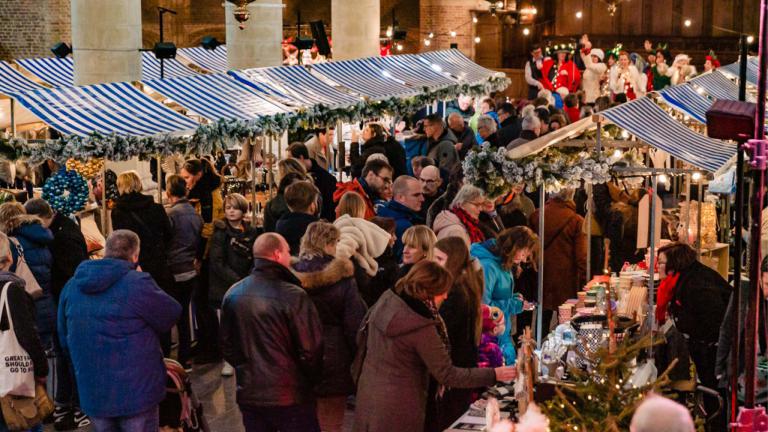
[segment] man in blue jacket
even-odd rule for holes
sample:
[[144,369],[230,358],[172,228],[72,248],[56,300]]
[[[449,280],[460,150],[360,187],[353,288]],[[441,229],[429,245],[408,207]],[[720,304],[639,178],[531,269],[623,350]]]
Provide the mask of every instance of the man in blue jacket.
[[58,330],[62,348],[70,352],[80,393],[81,407],[91,419],[97,431],[120,430],[126,432],[156,431],[159,427],[158,405],[165,397],[166,373],[159,336],[171,330],[181,312],[181,306],[171,297],[163,292],[148,273],[137,268],[140,246],[138,235],[128,230],[116,230],[107,238],[105,259],[83,262],[61,292],[58,316]]
[[397,239],[395,244],[393,250],[399,262],[402,261],[403,247],[402,238],[405,231],[413,225],[425,224],[419,213],[425,199],[422,190],[421,182],[417,179],[410,176],[404,175],[397,178],[393,185],[393,200],[386,203],[383,207],[379,209],[377,215],[381,217],[386,217],[394,219],[396,223],[396,235]]

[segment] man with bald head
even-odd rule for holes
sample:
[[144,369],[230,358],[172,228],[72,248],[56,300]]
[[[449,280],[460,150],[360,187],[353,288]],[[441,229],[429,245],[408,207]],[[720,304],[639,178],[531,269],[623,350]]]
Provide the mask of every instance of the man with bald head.
[[630,432],[695,432],[694,423],[688,410],[682,405],[669,399],[654,394],[650,394],[646,398],[637,408],[631,422],[630,428]]
[[440,170],[435,166],[427,166],[422,169],[419,175],[419,179],[421,183],[424,200],[421,206],[420,214],[423,220],[426,220],[426,215],[429,208],[432,204],[445,191],[442,187],[443,183],[442,179],[440,175]]
[[313,383],[318,378],[322,364],[322,324],[313,303],[289,268],[291,260],[290,249],[285,239],[277,233],[266,233],[259,236],[253,244],[254,268],[250,275],[230,288],[223,299],[221,320],[222,350],[225,360],[236,368],[237,384],[237,402],[240,408],[246,432],[274,430],[284,432],[320,432],[312,391]]
[[470,128],[465,119],[457,112],[452,112],[448,117],[448,127],[453,132],[457,139],[456,149],[462,161],[468,152],[477,145],[477,143],[474,131]]
[[424,196],[420,180],[410,176],[404,175],[397,178],[393,185],[393,199],[379,209],[377,215],[381,217],[385,217],[394,219],[396,224],[396,235],[397,239],[392,249],[399,261],[402,256],[403,249],[402,236],[407,229],[414,225],[423,224],[424,220],[421,218],[420,213],[424,200]]

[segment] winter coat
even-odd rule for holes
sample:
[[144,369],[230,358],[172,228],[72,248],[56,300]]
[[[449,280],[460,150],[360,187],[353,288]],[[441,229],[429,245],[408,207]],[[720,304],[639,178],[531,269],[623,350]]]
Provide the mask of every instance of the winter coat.
[[99,417],[131,416],[155,407],[165,398],[166,372],[159,336],[170,331],[180,316],[182,308],[173,298],[163,292],[148,273],[136,271],[133,263],[121,259],[106,258],[83,262],[61,293],[58,320],[58,334],[62,346],[71,356],[83,411],[90,416]]
[[291,212],[282,216],[277,223],[275,232],[283,236],[290,247],[291,255],[296,256],[299,254],[301,240],[310,224],[319,220],[316,216],[310,215],[305,213]]
[[449,210],[443,210],[436,217],[432,228],[436,235],[438,240],[443,238],[452,237],[458,237],[462,239],[469,249],[471,242],[465,226],[462,223],[458,216],[453,212]]
[[287,406],[307,403],[313,400],[312,389],[321,372],[323,357],[322,333],[323,325],[310,297],[300,286],[300,281],[286,268],[280,264],[265,259],[255,258],[253,273],[229,289],[223,300],[221,322],[221,345],[224,359],[236,368],[237,391],[236,398],[238,404],[248,406]]
[[379,210],[378,216],[391,218],[395,220],[396,226],[396,235],[397,239],[393,248],[396,256],[401,260],[404,246],[402,239],[403,233],[409,228],[414,225],[423,224],[419,214],[399,202],[392,200]]
[[379,153],[386,156],[386,137],[382,136],[378,136],[370,139],[361,146],[359,143],[353,142],[351,145],[350,152],[351,174],[353,178],[357,178],[361,177],[363,169],[369,157],[373,154]]
[[451,130],[446,128],[438,139],[429,138],[429,143],[427,155],[435,161],[440,169],[448,172],[452,172],[461,165],[458,153],[456,150],[455,145],[458,141],[456,137]]
[[384,142],[385,155],[387,158],[390,165],[393,169],[393,180],[402,175],[406,175],[408,172],[406,164],[406,155],[404,146],[394,138],[390,136]]
[[505,146],[507,150],[512,150],[529,142],[538,138],[538,137],[534,131],[526,130],[521,130],[519,137],[513,140]]
[[453,188],[449,185],[444,193],[436,199],[434,201],[427,211],[426,215],[426,225],[432,228],[437,215],[444,210],[448,210],[458,190]]
[[[6,271],[0,271],[0,295],[4,292],[6,283],[11,282],[7,289],[7,303],[10,310],[15,334],[19,344],[27,353],[32,361],[35,377],[47,377],[49,370],[47,356],[38,334],[35,319],[35,304],[33,300],[25,291],[25,281],[20,278],[13,273]],[[8,320],[8,315],[0,311],[0,331],[8,331],[11,323]]]
[[51,287],[55,301],[57,301],[63,287],[74,274],[79,264],[88,259],[88,252],[86,243],[84,237],[78,224],[70,218],[60,213],[56,213],[49,227],[54,237],[49,247],[53,260],[53,264],[51,270]]
[[169,207],[167,212],[171,226],[172,236],[168,249],[168,266],[172,275],[178,275],[190,272],[195,271],[194,260],[203,256],[200,249],[201,235],[203,223],[201,216],[196,213],[195,210],[186,199],[181,199]]
[[457,139],[457,142],[462,144],[460,150],[458,151],[459,157],[462,161],[466,157],[467,153],[478,145],[474,132],[468,125],[467,122],[464,122],[464,127],[462,131],[458,132],[452,129],[451,131]]
[[[514,292],[514,280],[510,271],[503,268],[501,258],[496,250],[496,240],[492,239],[481,243],[472,244],[470,248],[470,254],[479,261],[483,269],[484,279],[484,290],[482,303],[491,306],[497,306],[504,314],[505,318],[509,323],[513,316],[522,312],[523,306],[523,301],[520,295]],[[507,326],[504,332],[498,336],[498,343],[504,355],[506,365],[515,365],[516,355],[515,347],[510,337],[511,326]]]
[[[566,300],[577,297],[576,293],[586,284],[586,237],[583,231],[584,219],[576,211],[573,201],[564,201],[552,198],[545,206],[544,239],[544,299],[540,300],[545,310],[556,311]],[[537,233],[539,228],[539,210],[535,210],[529,219],[531,228]]]
[[168,250],[173,234],[168,216],[163,206],[154,202],[153,197],[136,192],[119,196],[115,202],[115,206],[111,213],[112,225],[113,230],[126,229],[136,233],[140,240],[140,247],[139,264],[144,272],[148,272],[162,288],[167,290],[172,285],[172,275],[168,266]]
[[596,99],[602,95],[601,86],[601,81],[607,70],[607,66],[604,62],[594,63],[588,53],[581,52],[581,57],[586,68],[582,74],[582,88],[585,94],[585,102],[589,104],[594,103]]
[[[50,230],[42,226],[39,218],[27,215],[19,215],[6,224],[8,237],[14,237],[22,247],[25,260],[35,279],[43,291],[43,295],[35,300],[37,331],[43,335],[48,335],[54,332],[56,325],[56,301],[52,291],[52,276],[53,258],[50,248],[54,238]],[[15,273],[19,255],[14,243],[9,243],[14,263],[9,270]]]
[[728,283],[718,272],[699,262],[695,261],[690,267],[680,272],[680,276],[674,289],[673,297],[668,306],[668,312],[672,317],[678,330],[692,340],[707,343],[717,343],[719,336],[720,328],[733,289]]
[[203,239],[210,239],[213,234],[213,225],[214,221],[224,218],[224,212],[223,197],[221,189],[222,183],[222,178],[217,174],[208,170],[204,163],[203,175],[189,192],[187,198],[201,216],[204,222],[202,233]]
[[574,62],[570,61],[566,61],[558,70],[557,65],[557,61],[554,59],[545,59],[542,66],[542,76],[541,81],[545,89],[555,92],[560,88],[568,89],[568,93],[574,93],[578,91],[581,80],[581,73]]
[[335,218],[335,206],[333,198],[337,182],[335,177],[313,160],[311,160],[312,166],[308,172],[312,177],[316,186],[320,192],[322,203],[320,210],[320,218],[327,220],[332,222]]
[[333,195],[333,200],[336,205],[345,193],[350,191],[358,193],[362,197],[366,204],[365,219],[370,219],[377,215],[374,209],[374,200],[378,198],[369,188],[367,184],[363,178],[357,178],[349,182],[343,183],[337,183],[336,190]]
[[277,222],[281,217],[290,212],[285,201],[284,194],[278,193],[277,195],[266,203],[264,210],[264,222],[263,226],[264,232],[275,232]]
[[233,228],[226,220],[219,220],[214,223],[214,233],[210,242],[209,261],[209,300],[220,305],[227,290],[233,285],[248,275],[253,264],[252,246],[257,236],[261,233],[260,229],[244,224],[244,231]]
[[[327,171],[329,168],[329,162],[326,157],[325,152],[320,143],[318,135],[313,135],[310,139],[305,142],[310,158],[323,170]],[[332,138],[328,137],[326,138],[330,140]]]
[[[609,80],[610,88],[613,94],[617,94],[626,93],[627,87],[628,85],[634,92],[635,98],[639,98],[645,95],[646,87],[643,82],[645,76],[639,72],[635,66],[631,64],[628,67],[628,77],[626,78],[620,74],[618,64],[612,67],[610,71]],[[635,99],[628,94],[627,96],[629,100]]]
[[333,223],[340,231],[339,242],[337,246],[337,257],[346,258],[354,258],[355,264],[372,277],[378,273],[377,259],[387,248],[391,237],[389,233],[375,224],[362,218],[354,218],[348,215],[343,215]]
[[372,307],[379,299],[383,293],[394,288],[399,276],[398,271],[398,261],[391,247],[387,247],[383,254],[376,259],[378,266],[378,270],[375,276],[371,277],[365,274],[365,279],[359,276],[357,268],[355,274],[359,290],[368,307]]
[[522,125],[520,120],[516,117],[510,117],[501,122],[501,128],[497,131],[498,143],[498,147],[505,147],[511,142],[516,139],[520,136],[521,130]]
[[[472,388],[492,385],[495,381],[494,369],[460,368],[453,366],[449,353],[437,331],[438,321],[433,318],[425,304],[411,297],[399,295],[389,289],[368,313],[366,354],[358,384],[357,402],[353,432],[422,431],[424,426],[427,392],[430,374],[440,383],[454,388]],[[366,334],[361,331],[359,338]]]
[[315,395],[322,396],[352,395],[355,389],[350,372],[350,368],[356,352],[356,334],[368,308],[359,294],[353,275],[354,267],[350,260],[325,256],[308,259],[301,259],[294,266],[295,273],[315,305],[323,325],[323,365],[321,377],[315,386]]

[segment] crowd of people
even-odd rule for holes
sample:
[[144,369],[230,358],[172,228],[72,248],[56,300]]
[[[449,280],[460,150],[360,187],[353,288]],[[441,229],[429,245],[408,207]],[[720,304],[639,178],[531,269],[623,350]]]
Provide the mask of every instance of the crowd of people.
[[[148,431],[169,421],[158,408],[166,393],[164,357],[175,357],[187,371],[195,364],[220,363],[222,377],[237,376],[237,399],[247,431],[341,431],[350,396],[355,395],[354,431],[444,430],[465,411],[481,387],[515,379],[516,338],[531,321],[531,311],[539,306],[548,332],[558,307],[587,283],[584,191],[565,189],[540,202],[520,185],[507,194],[490,200],[484,191],[464,181],[461,162],[480,142],[511,149],[601,109],[689,79],[696,71],[680,54],[669,67],[669,52],[647,46],[647,64],[622,51],[606,54],[583,37],[575,59],[562,49],[549,58],[536,46],[525,69],[532,96],[525,103],[461,96],[445,110],[406,122],[405,146],[377,122],[368,123],[353,137],[348,160],[349,182],[336,182],[328,156],[335,130],[318,129],[308,141],[292,143],[278,166],[277,192],[264,207],[263,224],[256,226],[248,200],[239,193],[223,193],[224,180],[214,162],[206,158],[186,160],[179,173],[165,176],[163,205],[144,193],[141,176],[131,170],[117,175],[118,195],[111,210],[111,228],[102,259],[89,259],[88,247],[74,217],[56,212],[42,199],[0,204],[0,274],[17,338],[32,360],[36,379],[42,383],[50,373],[46,353],[53,353],[56,379],[54,425],[60,431],[94,424],[97,430]],[[627,228],[638,200],[613,182],[595,187],[593,268],[618,269],[637,255]],[[729,294],[712,274],[709,310],[686,300],[684,289],[671,290],[679,299],[660,311],[686,323],[724,313]],[[499,367],[478,367],[484,305],[499,309],[508,323],[497,339],[503,359]],[[716,386],[712,342],[719,328],[714,322],[705,335],[689,330],[701,344],[691,355],[708,382]],[[681,284],[678,273],[686,274],[677,249],[660,250],[660,266],[677,260],[667,285]],[[536,298],[536,264],[541,253],[545,262],[544,298]],[[545,208],[543,249],[537,234],[541,208]],[[43,290],[33,299],[24,290],[34,280]]]

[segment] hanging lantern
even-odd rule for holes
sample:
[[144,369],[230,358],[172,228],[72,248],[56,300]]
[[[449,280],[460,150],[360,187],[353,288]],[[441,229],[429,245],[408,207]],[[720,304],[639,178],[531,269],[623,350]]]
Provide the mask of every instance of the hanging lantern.
[[239,27],[242,31],[245,27],[245,22],[249,20],[250,16],[250,13],[247,7],[249,3],[250,3],[256,0],[227,0],[236,6],[233,12],[235,19],[240,23]]

